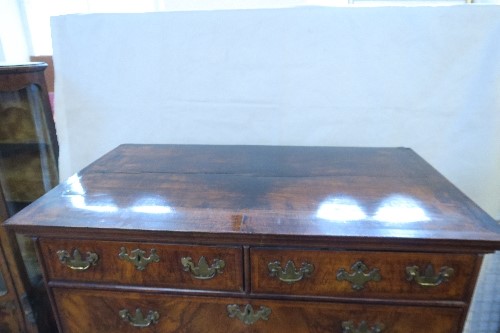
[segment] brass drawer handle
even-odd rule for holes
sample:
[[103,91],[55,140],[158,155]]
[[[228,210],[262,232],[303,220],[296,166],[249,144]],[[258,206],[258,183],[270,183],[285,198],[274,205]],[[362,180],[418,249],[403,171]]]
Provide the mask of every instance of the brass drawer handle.
[[227,306],[228,316],[231,318],[236,318],[240,320],[247,325],[251,325],[261,319],[267,321],[269,316],[272,312],[270,308],[263,306],[262,305],[258,311],[254,311],[253,307],[249,304],[245,305],[243,311],[241,311],[240,306],[235,304],[231,304]]
[[410,266],[406,267],[406,273],[408,281],[416,280],[414,281],[421,286],[426,287],[432,287],[437,286],[446,281],[454,275],[454,269],[446,266],[441,267],[439,274],[436,275],[432,264],[429,264],[426,268],[423,275],[420,275],[420,268],[417,266]]
[[358,291],[363,289],[366,282],[373,281],[377,281],[377,282],[381,280],[381,276],[378,269],[376,268],[371,271],[367,273],[368,268],[362,261],[358,261],[352,265],[351,270],[354,271],[352,274],[347,273],[344,268],[339,269],[336,277],[338,281],[346,280],[352,283],[352,288]]
[[310,276],[314,270],[314,265],[307,263],[303,263],[299,270],[297,270],[293,261],[289,260],[286,264],[284,270],[281,266],[280,261],[271,262],[267,265],[270,273],[270,276],[274,276],[278,277],[282,281],[291,284],[297,282],[301,280],[305,277]]
[[383,324],[375,324],[374,326],[370,327],[368,325],[366,321],[361,321],[357,328],[355,326],[353,322],[354,321],[346,321],[342,322],[342,329],[343,329],[342,333],[378,333],[383,332],[384,328],[385,328]]
[[222,273],[225,266],[225,262],[223,260],[217,259],[214,260],[212,266],[209,266],[207,261],[203,255],[199,260],[197,266],[193,263],[191,257],[185,257],[181,258],[181,261],[184,271],[188,272],[190,271],[192,276],[197,279],[203,279],[201,280],[211,279],[218,274]]
[[122,320],[129,322],[129,324],[133,326],[142,328],[147,327],[158,322],[160,316],[157,311],[149,311],[145,318],[141,309],[137,308],[133,317],[128,310],[124,309],[119,311],[119,315]]
[[142,271],[146,268],[149,263],[155,262],[159,262],[159,257],[156,253],[156,249],[151,249],[149,257],[146,257],[146,252],[142,250],[138,249],[132,250],[130,256],[124,247],[121,247],[119,255],[119,259],[127,261],[135,265],[138,270]]
[[78,249],[73,250],[73,256],[71,257],[67,250],[61,250],[57,251],[57,254],[61,263],[62,263],[71,269],[81,271],[86,270],[92,266],[97,264],[99,258],[97,254],[92,252],[87,252],[87,257],[83,260],[82,255]]

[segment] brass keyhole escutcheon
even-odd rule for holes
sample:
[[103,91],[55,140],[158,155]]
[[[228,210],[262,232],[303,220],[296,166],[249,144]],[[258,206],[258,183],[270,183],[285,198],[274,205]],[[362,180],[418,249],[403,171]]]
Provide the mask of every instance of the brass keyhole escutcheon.
[[243,310],[241,310],[240,306],[236,304],[231,304],[227,306],[228,316],[231,318],[236,318],[243,322],[243,323],[247,325],[251,325],[260,320],[268,320],[271,313],[271,309],[265,306],[261,306],[259,310],[256,312],[250,304],[246,304]]
[[119,259],[132,263],[137,269],[141,271],[145,270],[150,263],[159,262],[159,257],[156,252],[156,249],[151,249],[150,254],[147,258],[146,256],[146,252],[142,250],[138,249],[132,250],[128,255],[126,248],[121,247],[119,255]]
[[339,269],[336,276],[337,280],[341,281],[345,280],[351,282],[353,289],[359,291],[363,289],[365,284],[370,281],[374,281],[377,282],[381,280],[381,276],[379,272],[379,269],[375,268],[368,272],[368,268],[362,261],[358,261],[352,265],[351,268],[352,273],[348,273],[344,268]]

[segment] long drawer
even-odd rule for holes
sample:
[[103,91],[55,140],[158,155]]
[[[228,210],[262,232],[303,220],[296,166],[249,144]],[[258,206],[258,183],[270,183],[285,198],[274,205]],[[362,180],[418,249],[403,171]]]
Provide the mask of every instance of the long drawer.
[[435,300],[466,300],[469,286],[473,281],[476,255],[450,254],[383,252],[342,251],[319,251],[264,248],[251,248],[251,284],[253,293],[297,295],[330,296],[357,298],[379,298]]
[[[54,288],[53,293],[59,313],[60,323],[64,333],[79,333],[83,332],[102,333],[156,332],[213,333],[263,332],[284,333],[323,333],[372,332],[395,333],[457,333],[463,309],[458,308],[373,305],[294,301],[284,301],[257,299],[219,298],[134,293],[97,290],[74,290]],[[370,330],[362,330],[364,325]]]
[[40,244],[49,280],[62,280],[95,283],[103,283],[170,288],[218,290],[225,291],[243,291],[243,276],[242,251],[241,247],[207,246],[197,246],[145,243],[106,241],[85,241],[41,239]]

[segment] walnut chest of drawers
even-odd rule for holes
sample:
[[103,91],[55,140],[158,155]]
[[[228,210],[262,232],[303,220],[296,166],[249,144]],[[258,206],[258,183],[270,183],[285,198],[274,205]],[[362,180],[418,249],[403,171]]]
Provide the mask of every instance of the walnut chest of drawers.
[[458,333],[462,330],[484,254],[500,248],[500,229],[498,224],[414,152],[404,148],[354,148],[175,145],[122,145],[73,176],[7,222],[7,227],[34,237],[60,333],[83,332],[176,332],[201,333],[242,332],[435,333]]

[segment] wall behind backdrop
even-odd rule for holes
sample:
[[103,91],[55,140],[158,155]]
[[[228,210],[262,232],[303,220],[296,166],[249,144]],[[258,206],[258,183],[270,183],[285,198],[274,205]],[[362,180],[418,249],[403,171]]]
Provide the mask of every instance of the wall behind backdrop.
[[56,121],[60,144],[60,175],[64,179],[121,143],[177,143],[354,146],[405,146],[415,150],[495,218],[500,220],[500,60],[500,6],[458,6],[453,7],[406,7],[346,8],[307,7],[279,9],[172,12],[159,13],[72,15],[56,17],[52,19],[53,42],[56,77]]

